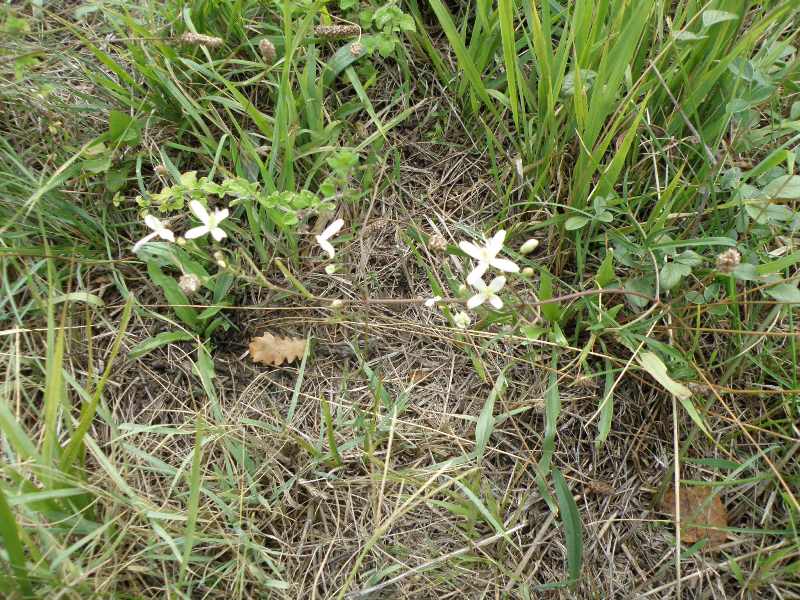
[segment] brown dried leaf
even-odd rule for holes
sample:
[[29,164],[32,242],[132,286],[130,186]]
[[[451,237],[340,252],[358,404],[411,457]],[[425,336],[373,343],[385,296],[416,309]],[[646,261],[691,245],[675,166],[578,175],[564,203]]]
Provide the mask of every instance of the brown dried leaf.
[[[709,487],[680,486],[680,495],[681,538],[683,542],[691,544],[703,539],[709,539],[708,546],[713,546],[723,543],[727,538],[727,532],[720,529],[727,527],[727,512],[718,495],[712,496],[712,491]],[[661,510],[675,518],[676,514],[676,508],[674,488],[670,488],[664,495],[661,505]]]
[[269,333],[265,333],[260,337],[252,338],[249,344],[249,352],[253,361],[259,363],[274,366],[281,366],[284,362],[288,363],[300,359],[304,355],[307,341],[302,338],[281,337],[273,335]]

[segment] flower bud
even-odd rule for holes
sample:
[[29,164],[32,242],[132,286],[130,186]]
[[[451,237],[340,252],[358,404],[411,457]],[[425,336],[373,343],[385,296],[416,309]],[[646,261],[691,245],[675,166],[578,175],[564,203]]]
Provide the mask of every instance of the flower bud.
[[520,254],[526,255],[534,251],[539,245],[539,240],[534,238],[530,238],[520,248]]

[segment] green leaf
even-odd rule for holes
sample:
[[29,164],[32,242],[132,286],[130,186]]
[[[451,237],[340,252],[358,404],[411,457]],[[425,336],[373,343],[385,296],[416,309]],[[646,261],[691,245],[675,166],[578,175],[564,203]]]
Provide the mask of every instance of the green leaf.
[[600,288],[604,288],[610,284],[615,278],[613,263],[614,255],[613,248],[609,248],[599,268],[595,279]]
[[781,283],[765,290],[765,293],[777,301],[792,304],[800,304],[800,291],[797,284],[785,283]]
[[577,505],[563,475],[558,469],[554,469],[552,473],[553,481],[562,524],[565,536],[565,543],[567,550],[567,567],[571,584],[575,584],[580,576],[582,565],[583,546],[582,541],[582,525]]
[[475,436],[476,434],[476,457],[478,464],[482,460],[484,453],[494,427],[494,417],[493,412],[495,403],[498,396],[500,396],[505,388],[506,382],[505,376],[501,373],[495,383],[482,409],[477,422]]
[[[546,268],[542,268],[541,272],[540,281],[539,298],[543,301],[553,299],[553,287],[552,276]],[[550,303],[541,306],[541,311],[545,318],[552,322],[557,322],[561,315],[559,303]]]
[[772,199],[800,199],[800,176],[796,175],[784,175],[772,180],[763,188],[763,192],[766,197]]
[[154,261],[147,261],[147,267],[150,277],[163,291],[167,300],[179,318],[193,329],[197,329],[200,324],[195,309],[190,306],[190,302],[186,296],[181,290],[176,280],[171,277],[166,275]]
[[710,27],[718,23],[729,21],[737,20],[740,18],[735,14],[730,12],[719,10],[708,9],[703,12],[702,17],[703,27],[706,28]]
[[194,339],[192,335],[188,333],[180,331],[173,331],[169,332],[163,332],[136,345],[129,351],[128,356],[131,359],[136,359],[141,357],[158,348],[167,344],[179,341],[190,341]]
[[323,87],[328,88],[345,69],[367,54],[366,48],[359,42],[351,42],[341,47],[328,62],[324,68],[323,79]]
[[636,358],[644,370],[648,372],[658,383],[677,398],[697,426],[708,435],[708,430],[702,418],[691,401],[691,391],[684,385],[676,381],[669,376],[666,366],[657,355],[651,352],[642,352]]
[[641,352],[637,358],[641,366],[661,385],[668,391],[680,399],[685,400],[691,398],[691,392],[687,387],[671,378],[667,371],[667,367],[657,355],[651,352]]
[[565,222],[565,230],[571,231],[580,229],[586,225],[590,220],[586,217],[581,215],[569,217]]
[[121,111],[113,110],[109,116],[109,141],[117,143],[134,144],[138,143],[140,135],[140,127],[136,119]]
[[20,537],[16,519],[10,507],[3,490],[0,486],[0,537],[3,542],[3,547],[7,555],[13,578],[23,598],[34,598],[29,578],[24,549]]
[[673,261],[665,264],[660,271],[660,282],[663,289],[668,290],[672,289],[680,282],[682,278],[688,276],[691,272],[691,268],[690,266]]

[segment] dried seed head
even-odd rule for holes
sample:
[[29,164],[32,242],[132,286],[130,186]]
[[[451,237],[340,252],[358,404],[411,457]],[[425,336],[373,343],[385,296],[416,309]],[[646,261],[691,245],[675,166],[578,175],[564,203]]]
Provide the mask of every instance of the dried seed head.
[[447,248],[448,245],[446,240],[441,234],[437,233],[430,236],[428,242],[428,247],[431,251],[436,252],[444,252]]
[[314,28],[315,35],[321,38],[327,39],[331,39],[347,37],[352,37],[360,35],[362,29],[357,25],[319,25]]
[[161,176],[167,176],[168,174],[168,170],[163,164],[159,164],[154,167],[154,171],[156,175]]
[[190,32],[186,32],[180,36],[179,41],[184,44],[195,46],[203,46],[209,48],[216,48],[220,47],[224,44],[224,40],[219,37],[212,36]]
[[723,273],[730,274],[741,263],[741,255],[736,249],[730,248],[717,256],[716,265],[717,270]]
[[276,56],[276,50],[274,45],[269,39],[265,38],[260,41],[259,45],[259,49],[261,53],[263,59],[266,64],[270,65],[274,63]]
[[357,57],[364,53],[365,49],[363,45],[359,42],[353,42],[350,46],[350,52],[353,56]]
[[181,291],[188,296],[191,296],[199,290],[201,285],[201,280],[197,275],[191,274],[186,274],[180,277],[178,284]]

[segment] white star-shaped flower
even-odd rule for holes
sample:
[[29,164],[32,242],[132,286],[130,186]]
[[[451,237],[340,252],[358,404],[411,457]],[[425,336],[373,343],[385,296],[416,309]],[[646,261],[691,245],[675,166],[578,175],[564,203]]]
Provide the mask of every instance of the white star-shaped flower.
[[481,279],[471,284],[478,292],[468,300],[467,305],[468,309],[474,309],[487,301],[496,309],[500,309],[504,306],[501,298],[496,294],[502,289],[506,282],[506,278],[502,276],[494,278],[488,285]]
[[175,238],[174,233],[163,224],[160,220],[149,214],[144,217],[144,223],[153,231],[136,243],[133,247],[133,252],[137,252],[142,246],[154,238],[159,237],[167,241],[174,242]]
[[200,202],[196,200],[192,200],[189,204],[191,210],[194,214],[204,225],[192,228],[185,233],[185,238],[190,239],[198,238],[210,233],[216,241],[220,241],[227,236],[226,232],[218,226],[229,214],[228,209],[215,209],[214,213],[210,214]]
[[344,224],[344,220],[340,218],[331,223],[320,235],[315,236],[316,241],[320,246],[328,255],[331,260],[335,257],[335,249],[329,241],[329,239],[336,235],[341,229]]
[[474,286],[483,276],[490,266],[502,271],[509,272],[519,272],[519,267],[512,261],[507,259],[497,258],[497,254],[502,250],[503,243],[506,233],[504,230],[500,230],[490,239],[486,242],[485,246],[478,246],[470,242],[462,241],[458,244],[460,249],[478,262],[477,265],[467,277],[467,282]]

